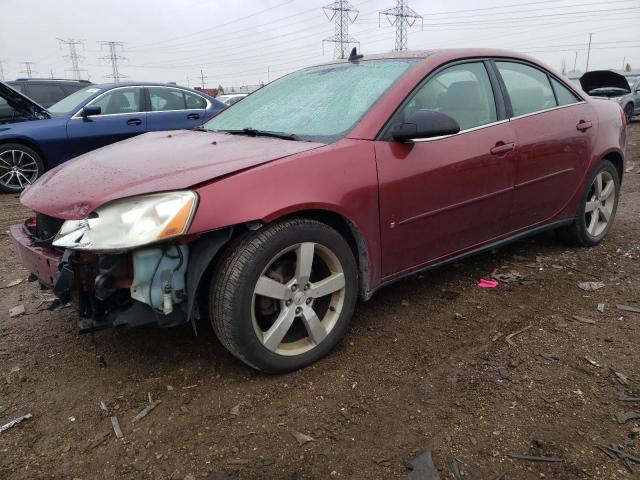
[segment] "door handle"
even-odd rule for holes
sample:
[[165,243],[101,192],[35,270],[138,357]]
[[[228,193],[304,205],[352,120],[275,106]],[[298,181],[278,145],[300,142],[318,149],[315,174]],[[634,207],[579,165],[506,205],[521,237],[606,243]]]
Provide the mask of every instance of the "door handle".
[[490,149],[490,153],[493,155],[503,155],[515,149],[515,143],[510,143],[498,142],[494,147]]
[[591,128],[592,126],[592,122],[588,121],[581,120],[577,125],[576,127],[578,131],[584,132]]
[[138,119],[131,119],[126,122],[127,125],[136,126],[138,126],[142,124],[142,120]]
[[187,115],[187,118],[190,119],[196,120],[200,118],[200,114],[196,113],[192,113]]

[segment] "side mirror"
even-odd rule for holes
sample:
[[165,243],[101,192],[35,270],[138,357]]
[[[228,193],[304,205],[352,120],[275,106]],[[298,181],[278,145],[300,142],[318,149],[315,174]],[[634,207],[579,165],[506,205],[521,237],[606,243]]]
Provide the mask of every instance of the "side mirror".
[[461,129],[457,121],[451,117],[443,113],[431,110],[418,110],[410,115],[406,122],[395,125],[390,133],[395,141],[406,141],[424,138],[432,138],[441,136],[457,134]]
[[90,116],[100,115],[101,113],[101,107],[97,105],[86,105],[82,110],[81,116],[85,119],[86,119]]

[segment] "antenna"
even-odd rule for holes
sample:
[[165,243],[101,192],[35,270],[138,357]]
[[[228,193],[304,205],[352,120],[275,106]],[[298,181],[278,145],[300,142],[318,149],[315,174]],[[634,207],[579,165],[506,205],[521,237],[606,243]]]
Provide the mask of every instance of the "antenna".
[[81,80],[81,72],[86,70],[80,69],[79,64],[80,60],[85,58],[78,55],[76,47],[79,45],[83,45],[84,42],[81,40],[69,38],[64,39],[62,38],[58,38],[61,46],[64,45],[69,48],[69,55],[65,56],[64,58],[69,60],[71,64],[71,68],[67,70],[72,72],[73,79],[77,80]]
[[334,58],[339,58],[343,59],[347,57],[347,53],[349,49],[349,44],[355,44],[359,45],[359,41],[348,34],[349,23],[354,23],[358,16],[359,11],[347,0],[336,0],[334,3],[324,6],[323,10],[329,21],[335,21],[335,34],[331,37],[327,38],[322,41],[324,55],[324,46],[325,42],[335,43]]
[[390,25],[396,27],[395,51],[407,51],[407,42],[408,28],[411,27],[419,20],[421,21],[421,29],[423,29],[423,17],[408,6],[408,0],[396,0],[396,7],[379,12],[379,27],[382,14],[386,17]]
[[127,75],[122,74],[119,70],[119,65],[117,64],[121,61],[126,60],[126,58],[118,55],[117,52],[117,48],[125,46],[123,42],[107,41],[101,41],[97,43],[101,46],[109,46],[109,55],[100,58],[103,60],[110,61],[112,68],[112,73],[105,76],[108,78],[112,78],[115,83],[119,83],[121,78],[127,78]]
[[20,62],[21,64],[25,66],[25,70],[20,72],[21,73],[25,73],[27,76],[27,78],[33,78],[33,74],[38,72],[32,70],[32,66],[35,65],[35,62],[28,61],[26,62]]

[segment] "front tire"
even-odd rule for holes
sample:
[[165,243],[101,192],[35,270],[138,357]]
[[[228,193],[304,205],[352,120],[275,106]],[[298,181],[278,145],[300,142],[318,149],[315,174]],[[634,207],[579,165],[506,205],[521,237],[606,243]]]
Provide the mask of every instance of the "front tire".
[[44,164],[41,158],[33,149],[21,144],[12,143],[0,145],[0,192],[9,193],[19,193],[23,191],[26,186],[32,183],[44,173]]
[[571,225],[558,230],[559,237],[570,244],[575,245],[589,247],[599,244],[610,230],[614,221],[618,203],[620,187],[620,180],[618,171],[612,163],[606,159],[601,161],[589,179],[588,186],[583,194],[577,216]]
[[222,343],[233,355],[254,368],[269,373],[283,373],[303,368],[326,355],[339,341],[345,333],[357,299],[358,273],[355,259],[347,242],[332,228],[317,221],[302,219],[292,219],[270,225],[237,241],[222,258],[214,274],[210,290],[209,307],[213,329]]

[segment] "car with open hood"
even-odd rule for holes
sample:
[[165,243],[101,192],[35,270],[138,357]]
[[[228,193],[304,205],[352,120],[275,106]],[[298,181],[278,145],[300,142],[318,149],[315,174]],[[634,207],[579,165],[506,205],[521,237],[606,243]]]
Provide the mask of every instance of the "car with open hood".
[[45,172],[70,159],[94,149],[150,131],[158,131],[193,128],[210,119],[227,106],[200,92],[171,84],[141,83],[123,83],[86,86],[57,102],[47,109],[8,85],[0,82],[0,163],[0,192],[20,192]]
[[591,96],[605,97],[616,102],[623,108],[628,122],[636,115],[640,114],[640,82],[637,78],[634,84],[630,84],[625,76],[609,70],[585,72],[580,79],[580,83],[583,90]]
[[70,302],[78,309],[80,331],[154,324],[164,328],[209,319],[221,343],[241,361],[264,372],[285,372],[303,367],[325,356],[345,334],[358,298],[366,300],[382,287],[407,276],[552,228],[573,245],[592,246],[602,241],[613,225],[624,170],[627,125],[621,108],[611,101],[588,97],[555,72],[530,57],[507,51],[464,49],[361,56],[354,51],[349,59],[303,69],[271,82],[195,130],[149,133],[88,153],[47,172],[21,194],[21,202],[35,214],[10,229],[17,253],[34,280],[51,289],[62,303]]

